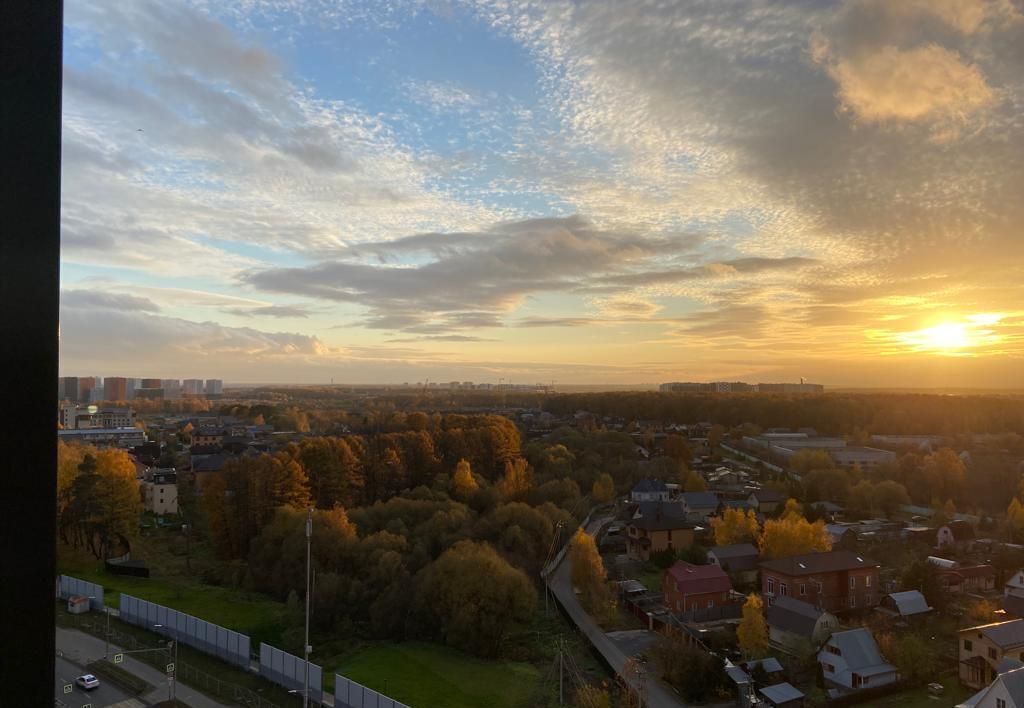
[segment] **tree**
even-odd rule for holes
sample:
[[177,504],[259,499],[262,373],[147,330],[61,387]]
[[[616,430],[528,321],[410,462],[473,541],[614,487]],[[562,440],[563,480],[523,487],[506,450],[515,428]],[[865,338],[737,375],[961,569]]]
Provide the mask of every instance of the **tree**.
[[428,636],[438,636],[447,644],[481,656],[494,656],[502,649],[509,634],[515,629],[528,623],[532,617],[537,601],[536,590],[525,574],[507,563],[490,545],[466,540],[456,544],[418,574],[415,581],[415,611],[418,617],[420,631]]
[[992,621],[998,608],[994,602],[981,598],[969,604],[967,610],[967,616],[973,624],[985,624]]
[[790,470],[799,475],[803,475],[815,470],[822,470],[835,468],[835,464],[828,452],[824,450],[816,449],[803,449],[794,454],[789,462],[789,466]]
[[1010,537],[1012,541],[1017,542],[1024,538],[1024,507],[1016,496],[1011,501],[1007,511],[1007,518],[1006,520]]
[[509,501],[525,499],[533,485],[533,477],[532,472],[526,459],[521,457],[505,462],[505,475],[499,484],[499,489],[503,497]]
[[664,451],[667,456],[675,460],[688,466],[693,459],[693,455],[687,440],[685,437],[678,435],[669,435],[665,438],[664,447]]
[[745,513],[742,509],[727,508],[721,517],[712,517],[711,522],[715,541],[715,545],[730,545],[742,543],[752,543],[757,540],[760,530],[756,515],[753,510],[749,508]]
[[611,476],[606,473],[602,473],[593,484],[591,494],[593,501],[600,504],[612,501],[615,497],[616,490],[614,482]]
[[895,664],[902,678],[912,685],[922,685],[933,679],[940,666],[940,658],[931,643],[914,633],[906,632],[899,635],[884,633],[878,636],[877,641],[883,657]]
[[850,483],[846,472],[840,469],[815,469],[804,475],[802,480],[806,491],[806,500],[811,502],[816,501],[830,501],[838,503],[845,503],[850,487]]
[[901,579],[901,585],[906,590],[918,590],[923,594],[929,606],[935,608],[940,614],[947,604],[947,593],[942,589],[938,568],[934,565],[925,561],[918,560],[911,563],[906,569]]
[[728,680],[722,659],[690,645],[687,636],[674,632],[661,637],[654,650],[664,678],[673,686],[679,690],[686,701],[703,703],[718,696],[725,689]]
[[850,488],[847,500],[847,506],[852,516],[859,517],[870,516],[874,507],[875,500],[874,487],[871,482],[864,480],[854,485]]
[[576,692],[575,697],[575,703],[578,708],[611,708],[611,699],[608,691],[600,687],[588,684],[579,687]]
[[[124,546],[136,533],[142,508],[138,482],[135,475],[135,465],[124,450],[110,449],[100,450],[87,446],[77,450],[65,448],[63,466],[65,487],[59,522],[61,538],[77,547],[86,547],[98,560],[109,557],[114,546]],[[72,473],[70,468],[79,453],[82,459],[77,466],[77,475],[68,483],[68,475]]]
[[887,480],[878,483],[873,490],[873,494],[874,504],[876,508],[880,509],[887,518],[891,518],[899,508],[899,507],[910,503],[910,498],[905,487],[901,484],[891,480]]
[[463,501],[467,500],[475,494],[479,489],[479,485],[473,475],[470,464],[466,459],[460,459],[457,465],[452,478],[452,493],[455,498]]
[[707,485],[703,477],[693,470],[687,470],[681,475],[682,487],[685,492],[699,492],[707,490]]
[[832,547],[832,541],[823,521],[808,522],[801,514],[795,500],[790,499],[787,503],[786,510],[781,518],[766,520],[759,544],[762,558],[767,559],[785,557],[819,551],[829,551]]
[[962,499],[966,484],[966,469],[963,462],[952,448],[942,448],[924,458],[922,469],[923,474],[931,493],[941,499]]
[[579,592],[581,604],[589,613],[599,613],[604,611],[608,603],[607,574],[593,537],[580,528],[576,532],[570,541],[569,556],[571,567],[571,577],[574,588]]
[[768,643],[768,628],[763,612],[763,602],[758,595],[751,593],[744,604],[742,610],[742,619],[737,629],[737,637],[740,649],[746,658],[754,659],[763,657],[767,651]]

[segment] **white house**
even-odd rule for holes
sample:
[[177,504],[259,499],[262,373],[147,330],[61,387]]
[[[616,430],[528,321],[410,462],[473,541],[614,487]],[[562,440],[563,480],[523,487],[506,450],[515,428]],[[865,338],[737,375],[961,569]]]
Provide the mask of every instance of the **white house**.
[[1004,597],[1009,596],[1024,598],[1024,569],[1020,569],[1007,580],[1004,586]]
[[978,692],[962,703],[958,704],[956,708],[1024,708],[1024,665],[999,674],[990,685]]
[[821,664],[826,682],[847,689],[856,690],[880,686],[896,682],[899,678],[898,669],[884,660],[873,637],[867,629],[859,628],[832,634],[818,654],[818,663]]
[[646,478],[637,483],[631,491],[631,502],[669,501],[669,491],[665,483],[661,480]]

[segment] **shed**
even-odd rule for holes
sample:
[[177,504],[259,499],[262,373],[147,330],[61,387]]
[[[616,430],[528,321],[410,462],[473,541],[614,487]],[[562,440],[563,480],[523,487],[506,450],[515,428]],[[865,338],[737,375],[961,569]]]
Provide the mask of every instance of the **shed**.
[[805,695],[802,692],[787,682],[781,683],[760,689],[759,692],[767,701],[769,705],[777,707],[784,706],[788,707],[793,706],[802,706]]
[[87,596],[79,595],[74,595],[68,598],[67,607],[68,612],[72,614],[80,614],[89,612],[90,608],[90,600]]
[[887,594],[882,600],[879,610],[902,617],[908,617],[926,614],[932,610],[922,593],[915,590]]

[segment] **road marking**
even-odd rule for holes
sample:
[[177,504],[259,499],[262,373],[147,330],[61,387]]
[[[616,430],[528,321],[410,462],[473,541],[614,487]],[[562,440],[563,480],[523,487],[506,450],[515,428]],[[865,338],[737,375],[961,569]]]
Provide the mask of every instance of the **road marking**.
[[124,656],[123,654],[119,653],[120,654],[115,654],[113,658],[113,663],[115,664],[119,664],[123,662]]
[[73,688],[72,684],[65,684],[63,687],[63,692],[64,694],[68,694],[72,693]]

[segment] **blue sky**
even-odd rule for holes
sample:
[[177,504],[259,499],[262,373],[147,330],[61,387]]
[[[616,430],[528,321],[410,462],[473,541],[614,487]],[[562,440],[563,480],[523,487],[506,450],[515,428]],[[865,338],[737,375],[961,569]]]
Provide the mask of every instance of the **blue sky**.
[[67,1],[66,16],[62,372],[116,375],[215,376],[231,381],[358,382],[506,379],[620,384],[685,379],[810,380],[849,385],[995,385],[1018,368],[1022,350],[1020,192],[1024,187],[1024,135],[1019,108],[1024,98],[1024,18],[1019,0],[780,2],[701,0],[673,5],[595,0],[505,1],[213,0]]

